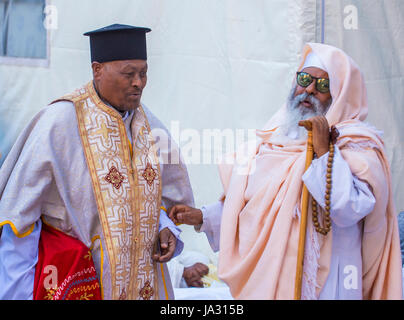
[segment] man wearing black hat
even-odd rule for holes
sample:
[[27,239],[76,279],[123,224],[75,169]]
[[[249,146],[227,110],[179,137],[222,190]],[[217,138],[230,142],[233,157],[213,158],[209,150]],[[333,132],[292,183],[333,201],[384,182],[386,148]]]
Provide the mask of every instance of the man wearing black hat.
[[146,33],[151,29],[122,25],[113,25],[84,34],[90,37],[93,80],[78,90],[57,100],[39,112],[21,134],[0,170],[0,224],[2,231],[0,242],[0,299],[173,299],[171,284],[165,263],[182,250],[183,244],[178,238],[180,231],[166,216],[166,208],[178,203],[193,205],[193,195],[185,165],[180,160],[178,164],[161,163],[156,146],[154,133],[165,134],[167,140],[171,143],[167,129],[140,101],[147,79]]

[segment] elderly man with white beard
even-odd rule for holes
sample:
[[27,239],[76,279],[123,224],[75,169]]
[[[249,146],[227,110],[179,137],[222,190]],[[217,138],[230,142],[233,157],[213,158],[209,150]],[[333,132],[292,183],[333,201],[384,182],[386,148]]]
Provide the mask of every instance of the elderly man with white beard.
[[[220,201],[198,209],[183,205],[175,205],[168,214],[174,222],[194,225],[196,230],[205,232],[213,250],[219,251],[219,277],[229,285],[232,295],[238,299],[293,299],[297,259],[302,188],[304,182],[311,196],[306,236],[301,297],[305,299],[401,299],[402,293],[400,252],[397,219],[392,198],[390,173],[379,131],[363,122],[367,114],[366,91],[362,74],[354,61],[341,50],[327,45],[307,44],[303,51],[303,59],[286,105],[265,125],[265,129],[257,131],[258,143],[254,154],[250,158],[250,171],[246,174],[239,174],[237,163],[219,166],[224,193]],[[304,167],[306,152],[307,130],[301,126],[303,119],[312,123],[314,159],[306,171]]]

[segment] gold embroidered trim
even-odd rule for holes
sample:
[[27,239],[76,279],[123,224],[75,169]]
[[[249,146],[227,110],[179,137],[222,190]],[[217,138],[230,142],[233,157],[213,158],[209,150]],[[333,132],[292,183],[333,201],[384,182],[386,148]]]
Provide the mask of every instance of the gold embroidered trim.
[[[154,282],[154,289],[148,293],[152,292],[153,299],[158,297],[157,274],[157,265],[151,258],[153,251],[153,246],[157,239],[159,211],[161,200],[161,178],[158,160],[151,137],[149,124],[142,108],[140,108],[143,133],[134,138],[134,154],[132,160],[129,153],[130,149],[125,127],[119,113],[103,103],[95,92],[92,81],[83,88],[64,98],[73,102],[75,106],[80,134],[87,163],[92,181],[94,192],[105,241],[108,259],[111,270],[111,285],[112,299],[135,299],[144,298],[140,294],[141,290]],[[149,174],[148,179],[140,178],[146,169]],[[148,170],[147,162],[151,165]]]

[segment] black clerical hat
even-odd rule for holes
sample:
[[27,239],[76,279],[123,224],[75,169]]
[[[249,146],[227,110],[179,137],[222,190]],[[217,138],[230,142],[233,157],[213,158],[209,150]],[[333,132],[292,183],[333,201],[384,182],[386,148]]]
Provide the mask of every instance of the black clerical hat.
[[142,27],[137,27],[128,25],[115,24],[95,30],[83,34],[90,37],[91,61],[103,62],[119,60],[129,60],[134,59],[147,60],[146,37],[146,33],[151,31],[151,29]]

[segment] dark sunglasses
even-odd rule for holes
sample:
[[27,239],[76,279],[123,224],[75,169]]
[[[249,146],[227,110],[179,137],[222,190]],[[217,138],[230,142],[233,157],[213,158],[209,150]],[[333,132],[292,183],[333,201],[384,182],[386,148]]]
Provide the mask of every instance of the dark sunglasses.
[[297,84],[301,86],[302,87],[307,87],[314,81],[312,80],[316,80],[315,86],[317,91],[321,92],[322,93],[327,93],[330,91],[329,86],[329,79],[323,78],[317,78],[305,72],[297,72]]

